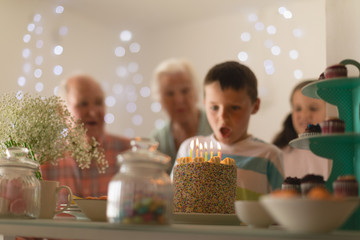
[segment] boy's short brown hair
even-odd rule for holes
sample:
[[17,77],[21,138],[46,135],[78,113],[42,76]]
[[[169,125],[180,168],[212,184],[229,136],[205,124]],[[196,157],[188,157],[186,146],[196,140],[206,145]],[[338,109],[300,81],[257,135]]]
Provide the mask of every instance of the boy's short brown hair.
[[205,86],[217,81],[219,82],[222,90],[230,88],[237,90],[242,89],[246,89],[247,92],[252,102],[256,101],[258,97],[257,86],[257,79],[255,75],[250,68],[238,62],[234,61],[228,61],[216,65],[209,70],[205,78],[204,85]]

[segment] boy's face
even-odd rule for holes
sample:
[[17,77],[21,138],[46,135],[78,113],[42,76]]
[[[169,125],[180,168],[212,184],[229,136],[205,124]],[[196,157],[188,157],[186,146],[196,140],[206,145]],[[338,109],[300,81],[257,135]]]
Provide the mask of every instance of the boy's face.
[[242,140],[248,136],[247,132],[250,116],[258,111],[261,100],[257,99],[253,104],[245,89],[233,90],[235,89],[230,88],[222,90],[219,82],[217,81],[205,86],[205,101],[204,99],[207,117],[217,140],[225,144],[232,144]]

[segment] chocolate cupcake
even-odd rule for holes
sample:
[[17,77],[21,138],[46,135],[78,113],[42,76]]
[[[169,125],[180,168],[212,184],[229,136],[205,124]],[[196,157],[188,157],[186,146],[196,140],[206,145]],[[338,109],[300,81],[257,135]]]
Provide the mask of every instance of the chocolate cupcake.
[[346,175],[342,176],[339,176],[336,181],[333,182],[333,192],[334,196],[341,197],[357,197],[358,195],[358,183],[355,176],[351,175]]
[[282,185],[282,190],[294,190],[298,192],[299,193],[301,193],[300,182],[301,184],[301,179],[300,179],[296,177],[286,177]]
[[322,133],[322,130],[319,124],[314,125],[312,124],[308,124],[307,128],[306,128],[304,133],[299,134],[299,137],[305,137],[310,136],[317,135]]
[[323,176],[319,175],[311,174],[306,174],[301,180],[300,186],[301,188],[301,192],[303,196],[306,196],[307,194],[311,189],[312,188],[316,186],[318,187],[322,187],[326,188],[325,183]]

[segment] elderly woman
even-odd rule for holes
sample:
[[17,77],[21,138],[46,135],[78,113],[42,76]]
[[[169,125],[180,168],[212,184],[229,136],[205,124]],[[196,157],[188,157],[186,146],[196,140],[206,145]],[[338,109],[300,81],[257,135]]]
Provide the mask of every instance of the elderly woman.
[[152,91],[154,99],[161,103],[162,107],[166,112],[169,118],[164,127],[153,132],[151,137],[159,142],[159,151],[170,156],[171,156],[171,165],[168,170],[169,173],[175,160],[178,148],[183,141],[188,138],[197,135],[208,135],[212,133],[211,128],[207,120],[205,112],[201,110],[197,107],[198,95],[198,85],[193,71],[190,65],[187,61],[180,59],[169,59],[160,63],[154,71],[154,77],[152,85]]

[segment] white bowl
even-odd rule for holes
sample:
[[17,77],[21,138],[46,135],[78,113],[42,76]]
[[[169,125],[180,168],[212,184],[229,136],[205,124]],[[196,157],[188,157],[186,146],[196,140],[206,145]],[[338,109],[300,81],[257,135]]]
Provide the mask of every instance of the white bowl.
[[266,228],[275,223],[274,219],[272,217],[259,201],[235,201],[235,210],[237,215],[240,220],[241,221],[245,223],[249,226],[251,227],[262,228]]
[[289,198],[276,197],[269,195],[261,197],[260,201],[272,216],[275,220],[275,221],[286,229],[290,231],[307,233],[328,232],[336,229],[344,223],[356,209],[359,203],[359,198],[333,199],[334,198],[321,200],[304,198],[299,197]]
[[107,205],[107,200],[99,199],[74,199],[74,200],[81,210],[90,220],[95,221],[107,221],[106,211]]

